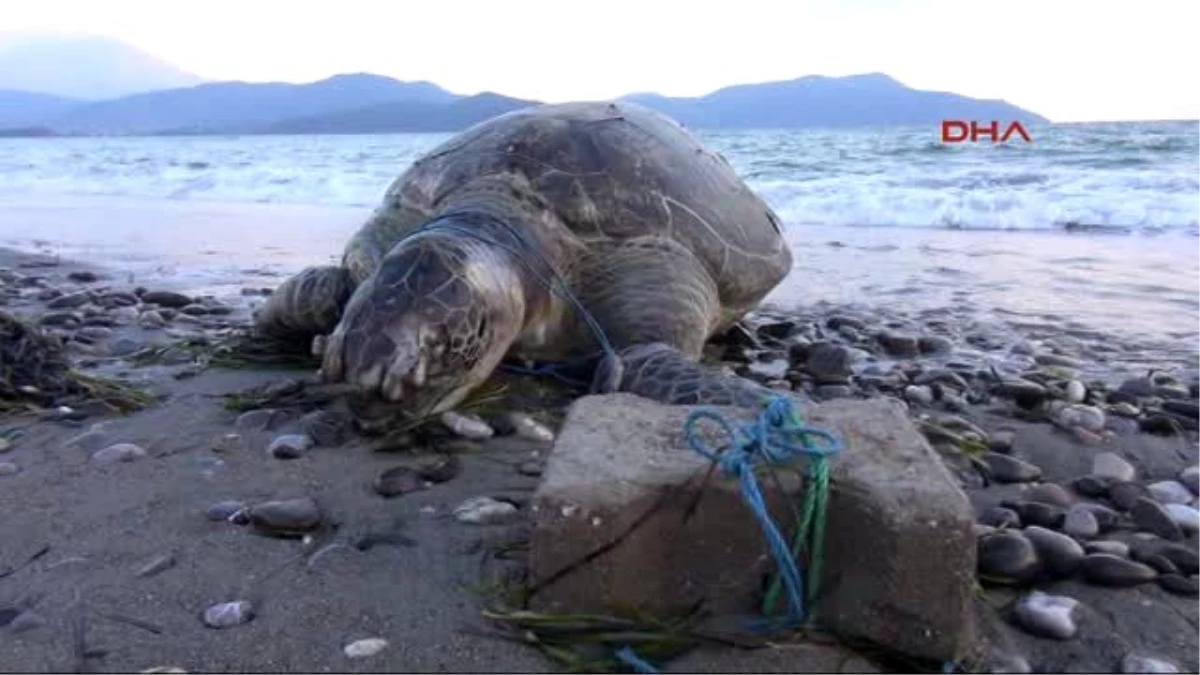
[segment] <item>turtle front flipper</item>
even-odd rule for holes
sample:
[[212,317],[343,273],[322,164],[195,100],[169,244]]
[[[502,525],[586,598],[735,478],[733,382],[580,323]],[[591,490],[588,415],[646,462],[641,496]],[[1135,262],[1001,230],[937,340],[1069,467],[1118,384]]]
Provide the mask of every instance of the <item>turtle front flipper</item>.
[[287,341],[311,341],[314,337],[331,333],[339,322],[345,307],[356,286],[347,268],[336,266],[318,266],[305,269],[288,279],[273,292],[264,306],[255,316],[255,327],[261,333]]

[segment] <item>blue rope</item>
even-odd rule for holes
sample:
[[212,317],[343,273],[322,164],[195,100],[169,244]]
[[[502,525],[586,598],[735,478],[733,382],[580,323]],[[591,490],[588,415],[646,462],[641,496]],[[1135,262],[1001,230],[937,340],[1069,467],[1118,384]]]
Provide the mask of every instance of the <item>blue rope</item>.
[[[769,401],[764,412],[753,421],[742,425],[740,429],[743,439],[739,441],[737,431],[723,415],[711,410],[697,410],[690,415],[685,424],[685,432],[692,449],[715,463],[728,475],[739,479],[743,498],[760,523],[780,573],[788,599],[789,608],[786,618],[788,624],[803,623],[806,616],[804,604],[803,578],[794,556],[778,527],[772,519],[754,473],[754,465],[760,463],[779,466],[791,463],[797,456],[805,455],[819,462],[841,450],[841,443],[828,432],[799,424],[790,399],[777,395]],[[702,418],[714,421],[728,434],[732,446],[722,454],[707,448],[696,434],[694,427]],[[810,442],[815,438],[824,439],[828,445],[822,448]]]
[[634,672],[646,675],[656,675],[660,672],[654,666],[639,657],[627,644],[615,653],[615,657],[632,668]]

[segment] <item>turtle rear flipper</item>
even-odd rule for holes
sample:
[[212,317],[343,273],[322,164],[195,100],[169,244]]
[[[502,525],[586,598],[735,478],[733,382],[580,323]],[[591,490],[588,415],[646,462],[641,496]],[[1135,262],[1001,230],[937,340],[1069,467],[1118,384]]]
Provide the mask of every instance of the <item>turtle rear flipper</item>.
[[332,332],[339,322],[345,307],[355,289],[355,285],[348,270],[339,266],[319,266],[306,268],[288,279],[275,290],[255,317],[255,327],[261,333],[283,340],[310,343],[314,337]]

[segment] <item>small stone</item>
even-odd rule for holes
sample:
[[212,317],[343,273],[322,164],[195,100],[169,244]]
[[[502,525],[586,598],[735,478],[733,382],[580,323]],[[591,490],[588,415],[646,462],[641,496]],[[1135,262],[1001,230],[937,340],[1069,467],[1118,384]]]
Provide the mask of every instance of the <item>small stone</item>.
[[218,629],[228,628],[248,622],[254,617],[254,607],[249,601],[239,600],[238,601],[226,602],[211,606],[203,613],[203,621],[208,627]]
[[1170,503],[1165,505],[1165,510],[1182,531],[1189,533],[1195,533],[1200,532],[1200,511],[1186,504]]
[[1196,498],[1187,487],[1179,481],[1173,480],[1161,481],[1148,485],[1151,496],[1157,501],[1163,504],[1189,504]]
[[1121,541],[1109,540],[1102,540],[1087,542],[1084,546],[1085,552],[1089,554],[1096,553],[1103,553],[1113,555],[1119,557],[1128,558],[1130,554],[1130,549],[1129,545]]
[[518,511],[516,507],[510,503],[497,500],[484,496],[470,499],[455,508],[453,514],[457,521],[472,524],[496,524],[508,522],[514,519]]
[[[1027,659],[1018,654],[1002,653],[994,652],[988,655],[983,672],[999,675],[1027,675],[1034,672]],[[846,670],[842,672],[858,672]]]
[[39,319],[40,326],[58,326],[70,328],[76,326],[80,323],[80,319],[79,315],[73,312],[66,311],[48,312],[42,315]]
[[308,414],[301,418],[300,423],[303,430],[312,440],[317,445],[327,447],[335,447],[345,442],[350,428],[350,421],[348,417],[336,411],[326,410],[319,410]]
[[1157,575],[1156,571],[1148,566],[1128,559],[1105,553],[1094,553],[1086,556],[1081,563],[1082,574],[1085,580],[1097,585],[1119,587],[1132,586],[1153,581]]
[[1114,453],[1110,452],[1105,452],[1097,455],[1093,461],[1092,475],[1109,478],[1115,481],[1129,482],[1136,478],[1136,469],[1122,458]]
[[209,313],[209,308],[204,305],[196,303],[191,303],[180,308],[179,310],[181,314],[192,316],[201,316]]
[[818,384],[841,384],[847,382],[852,373],[852,362],[853,358],[849,350],[843,346],[827,342],[820,342],[812,345],[807,351],[807,358],[803,366],[805,371],[809,373]]
[[526,476],[537,477],[541,476],[544,470],[544,465],[542,461],[534,459],[526,461],[517,466],[518,473]]
[[1109,412],[1115,415],[1127,418],[1137,418],[1142,412],[1134,405],[1127,402],[1121,402],[1111,405],[1109,408]]
[[213,440],[211,444],[212,451],[218,453],[224,453],[236,451],[244,447],[244,443],[240,434],[234,433],[226,433],[216,436]]
[[416,471],[408,467],[399,466],[383,470],[376,479],[374,486],[376,493],[386,498],[391,498],[424,489],[424,482]]
[[1047,391],[1042,385],[1022,379],[1011,379],[1003,382],[998,386],[1001,393],[1015,399],[1017,403],[1023,407],[1031,407],[1044,400],[1047,395]]
[[312,440],[307,435],[297,434],[287,434],[275,438],[269,445],[267,451],[269,455],[277,459],[284,460],[297,459],[312,447]]
[[1180,527],[1170,513],[1160,504],[1147,497],[1139,497],[1130,510],[1130,514],[1136,526],[1140,529],[1154,534],[1168,540],[1177,541],[1183,538]]
[[1002,507],[993,507],[984,511],[979,517],[978,522],[982,524],[997,528],[1019,528],[1021,525],[1020,517],[1014,510]]
[[1165,557],[1178,567],[1181,571],[1187,574],[1196,574],[1200,569],[1200,555],[1195,546],[1190,546],[1183,544],[1165,544],[1158,547],[1154,552]]
[[537,442],[546,443],[552,443],[555,438],[554,432],[546,426],[525,413],[511,412],[506,417],[518,437]]
[[1021,583],[1031,581],[1039,574],[1041,567],[1036,550],[1032,542],[1018,531],[1000,531],[992,535],[978,539],[977,563],[979,575],[1007,582],[1016,582]]
[[1073,403],[1082,403],[1085,399],[1087,391],[1085,385],[1081,382],[1077,380],[1073,380],[1067,383],[1065,391],[1066,399]]
[[1085,555],[1082,546],[1069,536],[1038,526],[1030,526],[1025,528],[1023,532],[1028,540],[1032,542],[1044,569],[1054,575],[1061,577],[1067,577],[1073,574],[1078,568]]
[[1015,612],[1015,617],[1019,625],[1027,631],[1037,636],[1061,640],[1068,640],[1077,634],[1077,626],[1073,615],[1079,603],[1071,597],[1050,595],[1040,591],[1033,591],[1018,603]]
[[15,617],[8,626],[9,631],[15,634],[22,634],[45,626],[47,622],[45,618],[38,614],[27,609]]
[[1095,498],[1107,496],[1110,485],[1117,481],[1107,477],[1089,475],[1079,478],[1072,482],[1072,488],[1079,494],[1087,497],[1091,497]]
[[1035,362],[1039,365],[1072,369],[1077,369],[1082,366],[1081,362],[1077,359],[1059,354],[1045,353],[1047,354],[1040,354],[1035,356]]
[[848,398],[852,396],[853,391],[848,385],[840,384],[823,384],[817,386],[814,392],[816,399],[823,401],[832,400],[842,398]]
[[68,273],[67,278],[71,281],[79,283],[92,283],[99,280],[99,276],[95,272],[84,270],[78,270]]
[[461,470],[461,463],[457,456],[451,454],[421,463],[416,469],[417,475],[423,480],[437,484],[447,482],[457,477]]
[[1155,391],[1155,384],[1148,378],[1141,377],[1128,379],[1120,385],[1118,391],[1122,393],[1136,398],[1149,397],[1154,395]]
[[154,557],[135,572],[135,577],[142,578],[153,576],[173,567],[177,563],[173,554],[164,554]]
[[910,358],[918,355],[920,352],[918,338],[911,336],[888,332],[882,332],[875,337],[880,345],[889,356],[900,358]]
[[1160,575],[1167,574],[1179,574],[1180,570],[1171,561],[1161,554],[1155,554],[1150,556],[1143,560],[1138,561],[1147,565],[1157,571]]
[[991,477],[998,482],[1005,483],[1014,483],[1029,482],[1040,479],[1042,472],[1039,467],[1014,457],[998,453],[988,452],[983,455],[982,459],[991,472]]
[[1159,585],[1165,590],[1174,594],[1189,597],[1197,597],[1200,593],[1200,580],[1194,575],[1190,577],[1186,577],[1180,574],[1165,574],[1158,577]]
[[475,415],[452,411],[448,411],[441,414],[440,419],[443,425],[453,433],[464,438],[481,440],[492,437],[495,433],[491,426]]
[[1184,485],[1195,495],[1200,495],[1200,466],[1192,466],[1183,470],[1179,476],[1179,482]]
[[1079,428],[1093,433],[1103,431],[1105,427],[1105,416],[1103,411],[1096,407],[1079,404],[1074,404],[1063,407],[1056,416],[1056,421],[1062,426],[1068,428]]
[[160,312],[153,310],[149,310],[140,314],[137,318],[137,322],[140,327],[144,329],[159,329],[164,328],[167,324],[167,320]]
[[178,309],[186,306],[192,304],[192,299],[182,294],[169,291],[148,291],[140,295],[142,302],[154,304],[170,308]]
[[205,511],[205,515],[208,520],[215,521],[227,521],[236,514],[245,510],[246,506],[243,502],[235,500],[224,500],[208,506]]
[[91,458],[93,462],[104,465],[121,462],[130,462],[147,456],[147,452],[139,446],[129,443],[119,443],[99,450],[92,454]]
[[265,431],[270,429],[276,415],[276,411],[272,409],[259,409],[241,413],[235,422],[235,428],[240,432],[250,432]]
[[1089,539],[1098,535],[1100,531],[1099,523],[1092,511],[1085,507],[1077,505],[1068,509],[1062,526],[1063,533],[1079,539]]
[[1108,491],[1108,497],[1113,504],[1124,511],[1128,511],[1132,510],[1138,501],[1143,498],[1150,499],[1150,495],[1149,491],[1143,484],[1131,481],[1129,482],[1119,482],[1111,484]]
[[91,299],[91,295],[86,290],[73,293],[65,294],[57,297],[51,300],[47,303],[47,307],[51,309],[74,309],[88,303]]
[[1068,491],[1061,486],[1055,483],[1040,483],[1028,487],[1022,494],[1023,498],[1030,501],[1035,501],[1065,508],[1070,507],[1074,500]]
[[991,435],[989,442],[989,450],[995,453],[1008,454],[1012,454],[1015,438],[1015,434],[1010,431],[997,431]]
[[929,386],[919,385],[910,385],[904,388],[904,398],[911,403],[916,403],[927,406],[934,402],[934,396],[932,390]]
[[0,436],[0,454],[5,453],[13,449],[14,445],[12,441],[7,438]]
[[323,517],[314,499],[300,498],[265,502],[251,507],[247,513],[250,524],[265,534],[286,537],[293,537],[319,529],[323,523]]
[[1050,529],[1059,529],[1065,521],[1065,510],[1058,506],[1032,501],[1020,501],[1016,502],[1006,502],[1002,504],[1016,511],[1025,525],[1035,525]]
[[12,476],[18,474],[21,470],[19,466],[12,462],[4,461],[0,461],[0,477]]
[[1178,666],[1168,661],[1133,654],[1129,654],[1122,661],[1121,672],[1127,674],[1172,674],[1181,672]]
[[953,348],[953,343],[950,339],[940,336],[923,336],[918,339],[918,346],[921,353],[926,355],[949,353]]
[[1194,420],[1200,418],[1200,402],[1187,400],[1170,399],[1162,402],[1162,409],[1178,415],[1190,418]]
[[369,657],[379,653],[389,645],[388,640],[381,638],[368,638],[355,641],[346,645],[343,649],[344,654],[349,658],[354,659]]

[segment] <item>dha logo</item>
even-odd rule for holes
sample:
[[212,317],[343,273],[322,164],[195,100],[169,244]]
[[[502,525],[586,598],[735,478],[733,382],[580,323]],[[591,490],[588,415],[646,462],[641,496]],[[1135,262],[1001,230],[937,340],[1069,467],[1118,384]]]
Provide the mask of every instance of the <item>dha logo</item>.
[[1012,121],[1001,135],[1000,131],[1001,125],[999,121],[992,121],[985,126],[975,121],[943,120],[941,126],[941,140],[945,143],[957,143],[967,141],[974,143],[979,142],[979,136],[986,136],[990,138],[992,143],[1006,143],[1014,134],[1019,136],[1027,143],[1033,142],[1031,137],[1019,121]]

